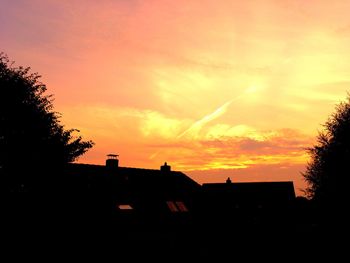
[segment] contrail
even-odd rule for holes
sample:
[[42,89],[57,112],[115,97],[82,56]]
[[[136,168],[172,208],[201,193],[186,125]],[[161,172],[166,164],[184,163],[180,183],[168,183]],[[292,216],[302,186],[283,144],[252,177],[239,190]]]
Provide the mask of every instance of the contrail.
[[241,94],[225,103],[213,112],[205,116],[201,119],[192,124],[189,128],[180,134],[176,137],[177,139],[182,137],[188,133],[192,131],[196,131],[198,132],[204,125],[226,113],[227,109],[232,103],[233,102],[240,99],[246,95],[256,92],[257,88],[254,86],[250,86]]
[[[187,129],[177,136],[176,139],[178,139],[184,136],[189,133],[194,132],[199,132],[202,127],[211,121],[218,118],[219,117],[225,113],[226,113],[227,109],[232,102],[238,98],[237,96],[236,98],[229,101],[224,104],[218,108],[213,112],[205,116],[201,119],[195,122]],[[150,156],[149,155],[149,159],[154,159],[160,152],[160,150],[159,150]]]
[[[195,122],[187,129],[181,133],[177,136],[176,135],[176,139],[179,139],[189,133],[194,132],[192,133],[199,132],[202,128],[203,126],[212,121],[216,119],[226,113],[228,108],[232,103],[233,102],[240,99],[246,95],[249,94],[256,92],[256,87],[252,86],[248,88],[243,92],[243,93],[232,99],[228,101],[211,113],[205,116],[201,119]],[[156,157],[159,153],[160,151],[159,149],[156,153],[152,154],[149,158],[152,159]]]
[[192,124],[190,127],[176,137],[177,139],[182,137],[188,133],[197,131],[197,132],[206,124],[226,113],[227,109],[229,106],[233,101],[234,100],[230,100],[218,108],[213,112],[205,116],[201,119]]

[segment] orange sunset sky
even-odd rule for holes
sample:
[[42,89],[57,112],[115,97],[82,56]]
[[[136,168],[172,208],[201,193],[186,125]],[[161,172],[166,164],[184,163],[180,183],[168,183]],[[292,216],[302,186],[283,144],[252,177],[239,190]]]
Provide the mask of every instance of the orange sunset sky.
[[49,94],[55,94],[54,109],[62,114],[61,122],[68,128],[78,128],[85,139],[91,139],[97,144],[77,162],[103,164],[107,153],[119,153],[121,166],[157,168],[166,161],[176,170],[181,170],[199,182],[223,182],[229,175],[233,181],[268,181],[293,180],[298,195],[305,186],[301,174],[308,160],[305,148],[313,145],[318,131],[339,102],[345,99],[350,88],[350,1],[308,0],[263,0],[259,1],[209,0],[66,0],[0,0],[0,49],[19,65],[28,66],[41,75]]

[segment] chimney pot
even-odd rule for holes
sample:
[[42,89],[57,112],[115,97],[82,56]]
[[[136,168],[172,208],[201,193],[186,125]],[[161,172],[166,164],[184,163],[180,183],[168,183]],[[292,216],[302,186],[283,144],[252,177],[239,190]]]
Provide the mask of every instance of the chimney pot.
[[107,156],[106,163],[106,167],[109,169],[117,169],[119,165],[119,163],[118,156],[120,155],[112,154],[108,154]]
[[163,166],[160,167],[160,170],[163,172],[170,172],[171,170],[171,166],[168,165],[166,161]]

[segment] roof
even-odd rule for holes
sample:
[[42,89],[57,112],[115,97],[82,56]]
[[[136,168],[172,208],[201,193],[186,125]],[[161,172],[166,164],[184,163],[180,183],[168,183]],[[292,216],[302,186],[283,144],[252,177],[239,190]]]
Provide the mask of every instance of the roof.
[[101,184],[105,185],[106,184],[113,183],[115,187],[122,185],[122,189],[139,194],[147,192],[153,192],[153,195],[156,194],[164,196],[181,195],[185,195],[189,192],[192,192],[200,188],[199,184],[181,172],[175,171],[164,171],[152,169],[147,169],[124,167],[119,167],[114,169],[110,169],[103,165],[77,164],[69,164],[67,167],[67,173],[80,182],[82,181],[89,185],[94,186]]
[[222,199],[224,198],[236,201],[238,203],[275,203],[288,202],[294,200],[295,194],[293,182],[289,181],[283,182],[252,182],[230,183],[211,183],[203,184],[202,188],[204,193],[211,198],[218,198]]

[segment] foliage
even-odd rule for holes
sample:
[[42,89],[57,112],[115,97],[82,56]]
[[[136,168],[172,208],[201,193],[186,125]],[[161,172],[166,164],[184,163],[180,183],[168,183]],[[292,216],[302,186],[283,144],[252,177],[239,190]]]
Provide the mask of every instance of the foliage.
[[93,146],[93,141],[83,141],[82,137],[73,135],[79,130],[73,129],[65,130],[63,125],[60,122],[60,114],[53,110],[53,100],[52,95],[45,95],[46,90],[46,86],[39,81],[40,77],[37,73],[30,73],[30,68],[18,67],[14,67],[7,57],[4,53],[0,53],[0,168],[2,188],[11,191],[18,191],[22,190],[27,191],[47,187],[47,184],[54,185],[62,172],[64,165],[75,160]]
[[341,103],[336,107],[336,111],[329,118],[324,125],[325,130],[319,133],[317,139],[317,143],[312,147],[308,149],[311,159],[306,171],[303,175],[308,185],[307,193],[312,199],[321,203],[322,204],[340,204],[348,198],[347,195],[350,172],[350,95],[348,94],[347,101]]

